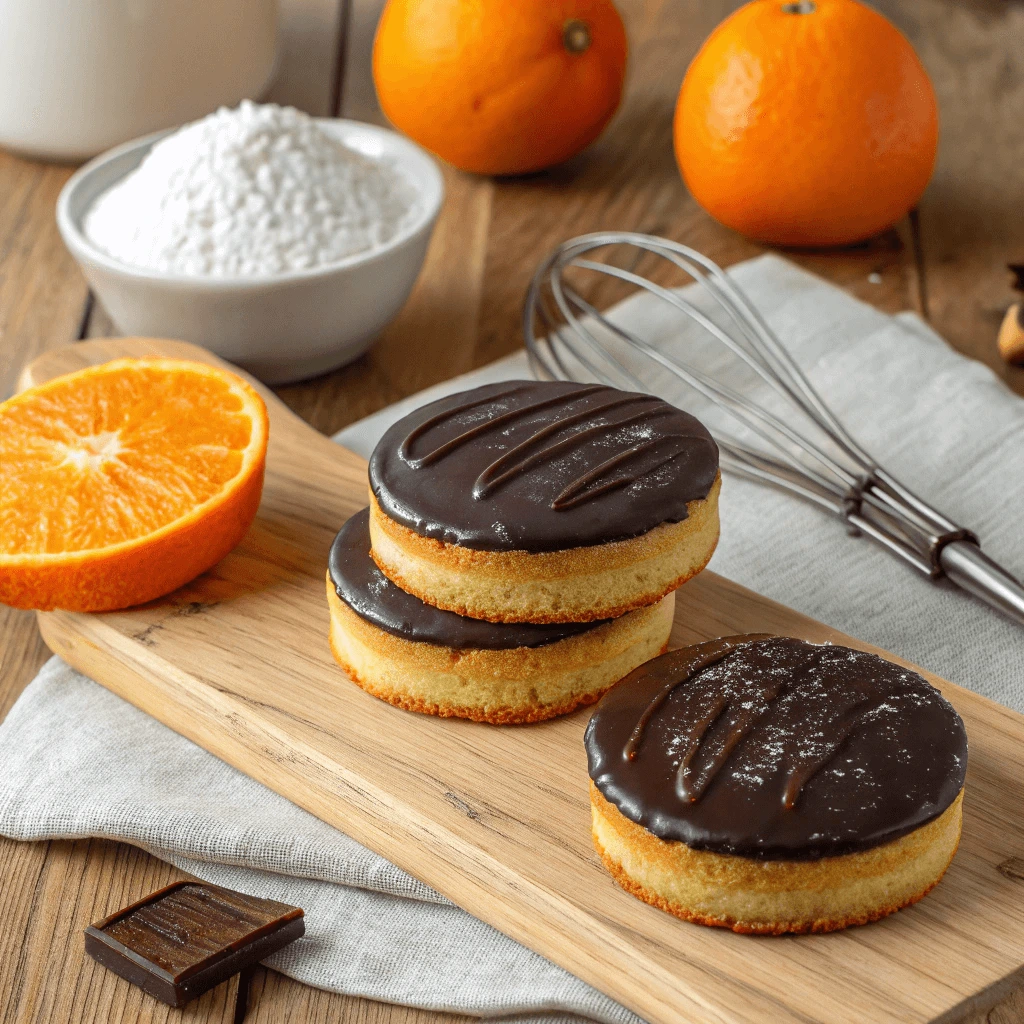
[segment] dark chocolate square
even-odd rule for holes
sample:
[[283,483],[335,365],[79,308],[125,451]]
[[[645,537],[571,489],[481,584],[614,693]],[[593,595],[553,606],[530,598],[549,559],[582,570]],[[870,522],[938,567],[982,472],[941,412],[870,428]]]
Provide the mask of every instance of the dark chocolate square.
[[303,910],[282,903],[255,897],[201,882],[181,881],[164,888],[85,929],[85,949],[92,958],[161,1001],[178,1008],[248,967],[252,966],[304,934]]

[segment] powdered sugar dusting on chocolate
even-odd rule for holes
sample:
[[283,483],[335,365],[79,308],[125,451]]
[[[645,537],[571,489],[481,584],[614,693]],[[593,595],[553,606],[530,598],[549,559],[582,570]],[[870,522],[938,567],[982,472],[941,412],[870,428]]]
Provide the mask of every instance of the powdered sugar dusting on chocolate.
[[967,749],[963,724],[950,705],[921,676],[871,654],[833,645],[813,645],[786,637],[732,637],[665,655],[634,672],[602,701],[586,733],[591,775],[601,792],[627,816],[662,838],[681,840],[694,847],[768,858],[808,858],[868,848],[898,837],[939,816],[963,786]]
[[486,386],[444,398],[407,416],[386,433],[370,458],[370,482],[383,512],[421,535],[484,550],[556,550],[625,539],[645,533],[659,524],[687,519],[687,503],[707,496],[718,474],[718,450],[709,433],[695,418],[652,395],[568,382],[516,381]]

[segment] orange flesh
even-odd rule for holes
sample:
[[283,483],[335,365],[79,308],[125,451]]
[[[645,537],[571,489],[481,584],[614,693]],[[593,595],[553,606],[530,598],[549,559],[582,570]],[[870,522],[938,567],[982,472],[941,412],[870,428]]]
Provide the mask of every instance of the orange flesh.
[[242,469],[253,433],[251,399],[248,406],[240,382],[229,376],[179,363],[125,361],[52,382],[0,405],[0,555],[38,555],[99,549],[143,537],[189,514],[224,491]]

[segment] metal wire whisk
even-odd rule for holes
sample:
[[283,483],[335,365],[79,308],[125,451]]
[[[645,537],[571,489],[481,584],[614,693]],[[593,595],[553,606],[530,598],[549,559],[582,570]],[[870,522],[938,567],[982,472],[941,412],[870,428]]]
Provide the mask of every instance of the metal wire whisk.
[[[740,425],[754,444],[715,430],[723,468],[735,474],[782,489],[811,502],[843,521],[851,533],[870,537],[930,579],[947,578],[1024,626],[1024,586],[982,551],[978,539],[915,495],[877,464],[840,423],[750,300],[718,265],[692,248],[655,236],[625,232],[603,232],[576,237],[558,247],[536,270],[524,306],[524,334],[532,368],[538,379],[586,379],[638,391],[651,391],[636,364],[654,364],[697,391]],[[621,326],[597,309],[565,278],[571,268],[613,277],[654,295],[697,324],[753,370],[798,416],[786,419]],[[678,290],[664,287],[629,268],[587,257],[610,247],[631,251],[634,266],[645,253],[668,261],[698,284],[718,315],[706,312]]]

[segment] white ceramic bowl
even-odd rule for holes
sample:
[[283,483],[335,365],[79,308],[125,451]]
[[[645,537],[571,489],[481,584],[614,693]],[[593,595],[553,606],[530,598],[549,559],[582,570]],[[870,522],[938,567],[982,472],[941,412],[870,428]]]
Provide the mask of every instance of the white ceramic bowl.
[[434,160],[416,145],[390,130],[352,121],[319,118],[321,127],[365,156],[394,165],[411,184],[418,196],[417,216],[387,245],[316,269],[249,278],[201,278],[136,269],[107,255],[88,240],[82,228],[83,218],[96,197],[135,168],[165,131],[122,145],[86,164],[69,179],[57,201],[57,220],[63,239],[117,328],[124,335],[179,339],[199,344],[246,369],[268,384],[282,384],[326,372],[361,356],[404,304],[420,271],[444,194],[442,176]]

